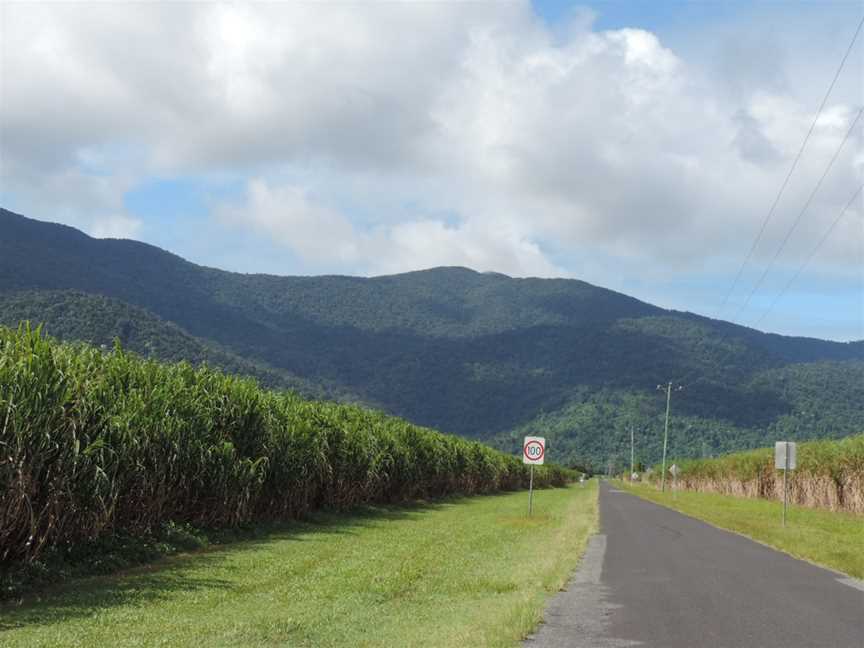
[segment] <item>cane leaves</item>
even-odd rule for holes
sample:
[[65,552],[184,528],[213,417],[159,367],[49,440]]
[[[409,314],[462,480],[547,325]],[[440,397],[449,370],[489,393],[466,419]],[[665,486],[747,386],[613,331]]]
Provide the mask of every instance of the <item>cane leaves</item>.
[[[82,345],[62,345],[25,325],[16,331],[0,328],[0,561],[32,561],[49,547],[73,544],[117,531],[145,533],[170,522],[216,527],[296,517],[318,508],[347,508],[358,504],[487,492],[527,487],[527,473],[520,461],[475,442],[441,434],[371,410],[344,404],[306,401],[293,394],[264,391],[254,381],[183,363],[167,365],[133,356],[116,345],[109,351]],[[562,485],[572,475],[552,465],[535,472],[535,485]]]

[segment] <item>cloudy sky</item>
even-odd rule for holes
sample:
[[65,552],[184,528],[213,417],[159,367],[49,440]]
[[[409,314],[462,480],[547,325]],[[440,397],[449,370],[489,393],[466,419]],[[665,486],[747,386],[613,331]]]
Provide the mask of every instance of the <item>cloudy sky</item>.
[[[129,237],[149,242],[206,265],[244,272],[378,275],[449,264],[522,276],[572,276],[664,306],[730,319],[765,330],[843,340],[864,338],[864,207],[856,199],[781,300],[775,300],[863,182],[862,120],[852,127],[864,100],[864,33],[859,38],[766,229],[729,301],[721,306],[790,168],[864,11],[861,2],[778,3],[511,2],[94,3],[0,4],[0,205],[31,217],[73,225],[97,237]],[[851,127],[851,134],[813,199],[807,201]]]

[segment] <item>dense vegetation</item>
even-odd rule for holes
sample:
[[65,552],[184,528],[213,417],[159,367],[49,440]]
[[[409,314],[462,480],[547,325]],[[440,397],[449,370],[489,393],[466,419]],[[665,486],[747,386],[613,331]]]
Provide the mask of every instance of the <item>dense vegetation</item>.
[[[758,448],[778,440],[837,439],[859,431],[864,420],[864,362],[825,362],[799,363],[753,373],[741,386],[764,397],[764,411],[745,413],[739,418],[711,417],[708,385],[699,383],[674,394],[669,431],[669,451],[679,458],[708,458],[750,448]],[[650,465],[661,456],[664,426],[665,393],[661,391],[640,392],[610,389],[584,390],[575,393],[571,401],[559,409],[538,415],[536,419],[492,438],[491,443],[505,451],[515,451],[526,434],[545,434],[559,459],[570,465],[579,466],[595,462],[595,469],[616,472],[630,467],[630,428],[634,429],[634,455],[637,464]],[[787,403],[786,408],[771,413],[772,403]],[[727,397],[726,390],[715,384],[718,399]],[[705,400],[697,409],[689,400],[698,397]]]
[[[859,513],[864,513],[864,434],[834,441],[822,440],[797,444],[797,466],[788,476],[789,501],[800,505]],[[774,447],[769,447],[747,452],[735,453],[718,458],[675,461],[680,470],[677,479],[678,485],[684,489],[783,500],[783,471],[774,468]],[[650,476],[652,481],[658,481],[661,468],[656,465]]]
[[[183,363],[171,365],[141,359],[118,348],[109,352],[85,345],[62,345],[23,328],[14,331],[0,327],[0,564],[34,560],[45,552],[114,533],[147,533],[169,521],[207,527],[235,526],[246,522],[292,518],[320,508],[344,508],[367,502],[390,502],[460,493],[471,494],[526,487],[528,471],[516,456],[506,456],[479,443],[444,435],[377,412],[347,405],[306,401],[289,393],[261,390],[254,381]],[[570,473],[548,465],[535,473],[535,485],[562,485]]]
[[[864,342],[844,343],[771,335],[686,313],[664,310],[623,295],[573,280],[516,279],[451,267],[377,278],[244,275],[198,266],[152,246],[130,241],[92,239],[69,227],[34,221],[0,209],[0,319],[14,325],[22,316],[45,324],[49,334],[104,343],[115,334],[146,355],[167,359],[204,360],[231,371],[258,376],[263,382],[369,404],[417,423],[475,438],[491,439],[507,450],[524,431],[548,431],[555,440],[554,458],[605,467],[607,460],[629,461],[629,424],[638,426],[641,461],[652,463],[659,457],[658,435],[665,402],[654,386],[672,379],[686,384],[673,403],[672,442],[674,451],[691,456],[759,446],[775,438],[842,437],[859,431],[864,399]],[[93,296],[98,295],[110,317],[102,318]],[[142,323],[138,333],[126,323]]]

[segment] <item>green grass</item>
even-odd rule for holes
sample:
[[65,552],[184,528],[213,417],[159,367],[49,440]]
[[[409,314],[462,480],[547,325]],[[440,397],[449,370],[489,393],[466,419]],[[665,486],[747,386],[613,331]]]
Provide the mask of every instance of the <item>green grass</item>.
[[864,578],[864,517],[858,515],[792,506],[788,508],[786,529],[781,526],[783,502],[689,491],[679,491],[673,495],[670,491],[663,493],[648,485],[633,485],[623,482],[617,482],[619,486],[632,493],[722,528],[737,532],[789,554],[845,573],[858,578]]
[[405,507],[375,507],[347,516],[317,514],[309,521],[274,530],[260,538],[213,551],[180,556],[115,577],[101,577],[71,582],[21,606],[0,606],[0,643],[6,648],[110,645],[115,646],[511,646],[538,624],[547,597],[561,587],[578,562],[587,539],[597,526],[596,484],[536,492],[534,517],[526,517],[526,492],[468,498]]

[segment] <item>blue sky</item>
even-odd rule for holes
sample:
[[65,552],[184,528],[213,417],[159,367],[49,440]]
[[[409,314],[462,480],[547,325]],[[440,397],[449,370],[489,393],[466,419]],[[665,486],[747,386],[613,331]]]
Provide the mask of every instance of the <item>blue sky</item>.
[[[2,5],[0,204],[31,217],[67,223],[94,235],[142,239],[205,265],[243,272],[379,275],[441,265],[462,265],[514,275],[575,277],[679,310],[756,323],[862,181],[861,129],[858,125],[782,253],[746,307],[742,306],[861,107],[864,37],[855,46],[774,215],[726,308],[718,310],[803,139],[864,9],[859,3],[597,2],[523,1],[494,3],[357,3],[93,5]],[[856,202],[789,292],[763,320],[765,330],[846,340],[864,338],[864,209]]]
[[694,25],[733,18],[736,14],[753,8],[755,3],[731,2],[709,2],[633,1],[586,2],[578,3],[565,0],[533,0],[532,5],[538,16],[548,23],[553,25],[565,22],[573,12],[586,8],[596,13],[595,28],[601,30],[637,27],[651,31],[661,36],[672,36],[679,31],[692,29]]

